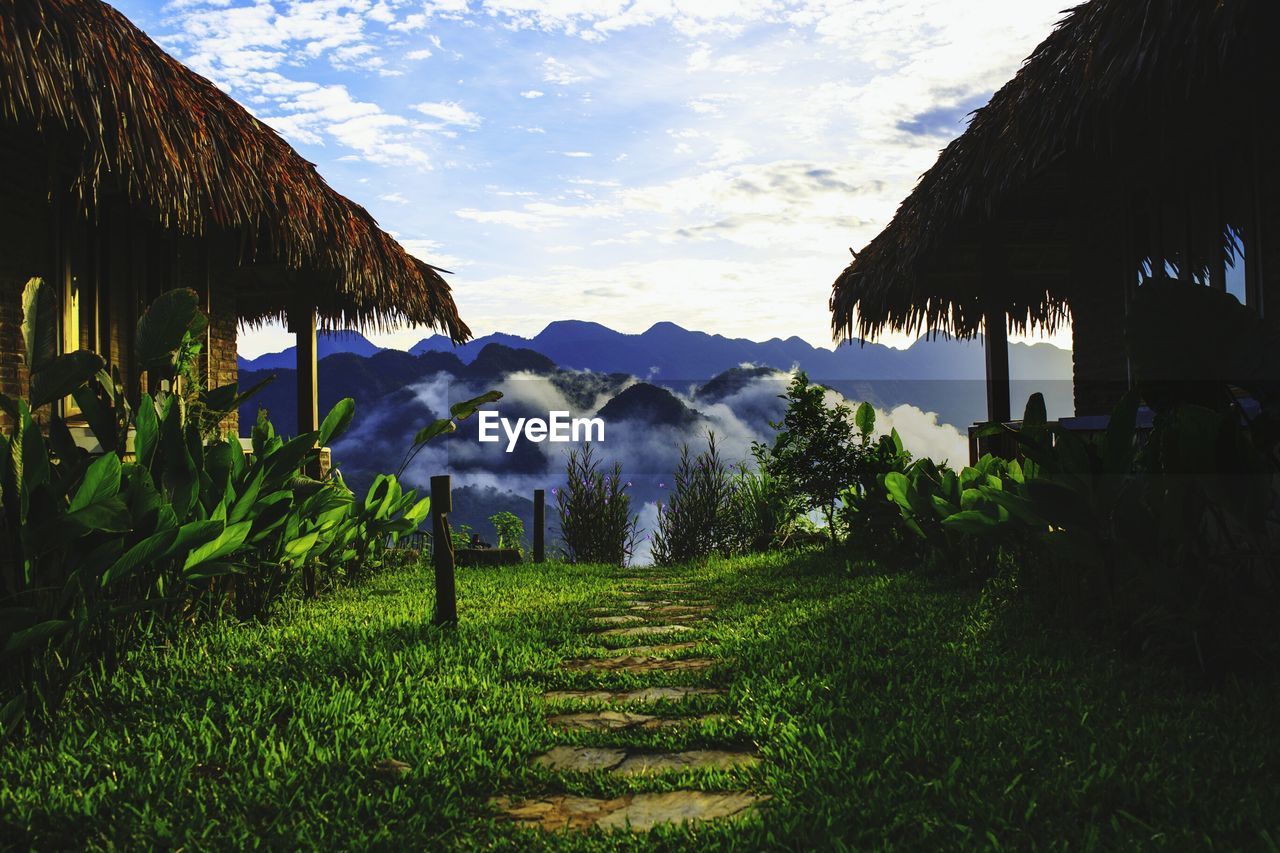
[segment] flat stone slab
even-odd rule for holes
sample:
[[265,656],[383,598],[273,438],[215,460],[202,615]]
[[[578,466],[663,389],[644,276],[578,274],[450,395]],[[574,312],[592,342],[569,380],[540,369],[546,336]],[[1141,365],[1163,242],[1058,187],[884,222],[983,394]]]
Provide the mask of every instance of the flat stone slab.
[[651,730],[689,726],[708,721],[729,719],[725,714],[712,714],[689,717],[662,717],[626,711],[604,710],[559,714],[548,717],[547,721],[552,727],[580,730],[623,730],[630,729]]
[[561,745],[533,758],[534,764],[556,771],[585,773],[602,771],[621,776],[654,775],[667,772],[706,770],[729,770],[755,765],[759,760],[754,752],[742,750],[701,749],[678,752],[630,752],[622,748],[611,748]]
[[489,801],[517,825],[553,832],[564,829],[585,830],[596,827],[606,830],[630,830],[636,832],[646,832],[660,825],[726,819],[745,814],[769,798],[744,791],[728,792],[674,791],[663,793],[636,793],[610,799],[602,799],[569,795],[555,795],[544,798],[515,801],[504,797]]
[[675,702],[698,696],[722,696],[725,692],[715,688],[673,686],[669,687],[650,687],[628,690],[570,690],[550,691],[543,694],[543,700],[550,703],[565,702],[598,702],[616,704],[635,704],[665,701]]
[[623,647],[612,650],[632,656],[643,656],[665,654],[688,650],[696,647],[699,643],[692,641],[673,643]]
[[563,663],[563,668],[569,671],[584,672],[592,671],[637,673],[701,671],[712,667],[721,661],[709,658],[666,659],[628,655],[618,657],[591,659],[568,660]]
[[597,616],[593,618],[593,624],[601,626],[610,625],[625,625],[645,622],[645,618],[641,616],[632,614],[625,614],[623,615],[613,615]]
[[694,630],[691,626],[682,624],[666,624],[662,625],[644,625],[632,627],[625,627],[608,629],[600,632],[601,636],[621,636],[625,637],[644,636],[684,632]]
[[659,615],[692,615],[707,614],[715,611],[715,607],[708,605],[700,605],[678,604],[673,603],[653,607],[646,612]]

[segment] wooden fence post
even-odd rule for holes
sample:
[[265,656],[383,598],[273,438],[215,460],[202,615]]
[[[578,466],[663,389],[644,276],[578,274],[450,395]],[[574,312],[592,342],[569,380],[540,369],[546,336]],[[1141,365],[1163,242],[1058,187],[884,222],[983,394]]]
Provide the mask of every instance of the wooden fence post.
[[434,620],[435,625],[457,625],[454,553],[447,516],[451,510],[450,475],[431,476],[432,550],[436,589]]
[[545,490],[539,489],[534,491],[533,532],[533,562],[538,563],[543,563],[545,559],[545,537],[544,533],[545,521]]

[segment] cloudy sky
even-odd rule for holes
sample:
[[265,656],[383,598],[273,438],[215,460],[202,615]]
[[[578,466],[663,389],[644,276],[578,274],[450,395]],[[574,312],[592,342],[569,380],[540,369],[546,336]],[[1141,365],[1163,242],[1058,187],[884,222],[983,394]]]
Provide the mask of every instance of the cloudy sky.
[[[1059,19],[1065,0],[318,0],[117,0],[115,5],[174,55],[211,79],[287,138],[337,189],[363,204],[413,253],[448,270],[463,317],[477,334],[499,331],[530,335],[557,318],[589,319],[632,333],[663,319],[705,331],[762,339],[795,335],[829,346],[828,289],[850,255],[883,227],[922,171]],[[242,335],[241,352],[249,357],[289,345],[281,329]],[[408,347],[425,333],[408,329],[374,338],[381,345]]]

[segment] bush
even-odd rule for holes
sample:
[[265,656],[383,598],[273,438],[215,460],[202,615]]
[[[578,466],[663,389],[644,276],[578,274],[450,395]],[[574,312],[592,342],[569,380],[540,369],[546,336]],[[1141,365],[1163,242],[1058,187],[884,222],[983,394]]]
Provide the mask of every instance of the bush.
[[632,516],[630,508],[629,483],[623,481],[620,463],[616,463],[610,473],[603,472],[588,443],[581,450],[573,449],[568,452],[565,485],[552,490],[556,498],[562,548],[565,559],[572,563],[598,563],[625,566],[632,555],[637,535],[638,516]]
[[[1106,623],[1143,648],[1183,656],[1205,670],[1221,670],[1249,661],[1275,660],[1280,592],[1280,384],[1280,336],[1225,293],[1175,282],[1145,283],[1135,303],[1129,335],[1138,385],[1112,411],[1106,433],[1091,439],[1046,422],[1043,398],[1033,394],[1015,435],[1021,462],[986,458],[956,473],[924,459],[883,475],[884,491],[920,547],[924,562],[987,575],[1006,564],[1017,567],[1019,588],[1082,623]],[[1172,320],[1197,326],[1197,335],[1209,344],[1186,353],[1184,339],[1166,334]],[[1154,408],[1153,427],[1145,434],[1135,426],[1141,398]],[[1245,389],[1260,408],[1250,415],[1237,402],[1233,388]],[[866,521],[849,516],[856,528]]]
[[[100,357],[86,350],[57,355],[52,293],[36,278],[24,292],[24,333],[31,379],[29,401],[0,400],[14,425],[0,439],[0,727],[11,733],[24,717],[52,713],[77,674],[90,663],[112,667],[140,637],[222,617],[261,618],[290,589],[314,595],[319,585],[348,581],[379,566],[388,547],[424,520],[430,502],[402,489],[395,476],[381,475],[358,501],[334,470],[322,480],[311,477],[317,451],[347,429],[355,406],[349,398],[338,403],[317,430],[284,440],[261,415],[252,433],[252,457],[245,454],[237,437],[220,435],[217,425],[245,399],[235,384],[207,391],[196,381],[194,361],[206,321],[191,290],[163,293],[139,320],[135,338],[138,361],[166,390],[143,395],[132,409],[117,374],[109,373]],[[94,458],[76,445],[56,409],[42,413],[43,432],[35,413],[68,396],[73,397],[104,453]],[[452,416],[466,417],[470,400]]]
[[525,534],[523,523],[519,517],[508,511],[502,511],[491,516],[489,520],[495,530],[498,548],[512,549],[517,551],[522,560],[525,554],[524,542]]
[[762,467],[753,470],[745,466],[740,466],[731,483],[729,505],[726,512],[726,531],[730,550],[736,553],[748,553],[761,552],[786,545],[796,530],[801,514],[800,502],[790,494],[779,480]]
[[652,554],[656,565],[669,565],[704,558],[714,553],[726,553],[731,546],[730,515],[734,479],[719,453],[714,433],[709,432],[707,449],[696,457],[691,457],[688,444],[682,445],[678,464],[667,503],[658,502],[658,522],[652,538]]
[[833,544],[837,539],[836,509],[840,493],[856,480],[860,438],[853,419],[853,411],[845,405],[826,406],[826,388],[810,384],[807,376],[802,370],[794,376],[783,399],[788,400],[788,408],[781,422],[771,424],[778,432],[771,447],[756,443],[752,449],[762,468],[800,501],[802,512],[817,510],[822,512],[827,522],[828,534]]

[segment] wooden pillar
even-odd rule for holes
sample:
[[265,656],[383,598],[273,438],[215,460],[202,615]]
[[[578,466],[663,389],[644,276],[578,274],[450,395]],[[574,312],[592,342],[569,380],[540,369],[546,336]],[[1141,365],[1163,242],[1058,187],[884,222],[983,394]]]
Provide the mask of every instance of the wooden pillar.
[[297,434],[301,435],[319,429],[317,343],[315,310],[312,306],[305,306],[291,311],[289,315],[289,326],[296,338],[297,425]]
[[455,625],[457,621],[454,553],[447,516],[451,509],[450,475],[431,476],[432,556],[435,577],[436,595],[434,622],[437,626]]
[[545,560],[545,489],[538,489],[534,491],[533,532],[533,562],[542,564]]
[[988,309],[984,315],[985,334],[984,341],[986,375],[987,417],[988,422],[1003,423],[1011,421],[1010,377],[1006,317],[1003,309]]

